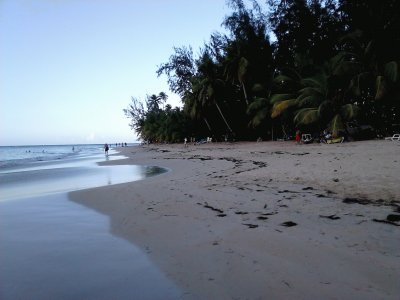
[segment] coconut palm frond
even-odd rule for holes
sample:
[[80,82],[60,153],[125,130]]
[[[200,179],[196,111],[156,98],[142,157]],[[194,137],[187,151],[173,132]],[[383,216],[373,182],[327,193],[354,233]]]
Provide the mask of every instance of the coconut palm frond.
[[207,87],[203,87],[196,93],[195,93],[197,100],[201,105],[205,106],[207,103],[208,96],[208,92]]
[[207,96],[211,98],[214,96],[214,91],[215,93],[214,87],[212,85],[208,85],[207,88]]
[[345,59],[347,55],[347,53],[343,51],[341,52],[340,52],[334,56],[329,60],[329,64],[332,68],[332,70],[333,70],[342,63]]
[[249,126],[256,127],[260,125],[268,116],[269,110],[269,104],[268,99],[264,98],[256,98],[248,107],[247,112],[248,114],[253,115],[249,123]]
[[282,67],[281,71],[283,72],[279,74],[284,74],[292,79],[296,81],[300,81],[302,77],[299,71],[291,67]]
[[297,70],[301,70],[306,67],[314,64],[313,60],[308,54],[304,53],[295,53],[294,58],[294,66],[295,66]]
[[290,100],[286,100],[279,102],[277,102],[273,105],[271,113],[271,118],[275,118],[280,115],[286,110],[290,107],[296,106],[297,104],[297,100],[295,99],[288,99]]
[[301,82],[302,85],[307,87],[311,87],[320,88],[326,85],[326,77],[324,76],[319,76],[317,77],[310,77],[302,79]]
[[386,62],[384,69],[385,67],[384,72],[385,78],[386,78],[392,82],[397,82],[399,79],[399,67],[397,62],[396,61],[392,61],[387,63]]
[[304,108],[297,111],[297,112],[295,116],[294,121],[297,125],[306,125],[314,123],[318,121],[319,119],[319,113],[317,108]]
[[374,47],[375,49],[375,44],[373,40],[369,41],[365,48],[364,53],[365,57],[367,57],[372,56],[375,50]]
[[273,80],[275,84],[281,84],[287,82],[292,82],[295,80],[291,77],[286,75],[281,74],[276,76],[275,76]]
[[299,97],[303,98],[309,96],[320,97],[324,97],[325,93],[326,94],[325,90],[321,90],[320,88],[310,87],[306,87],[300,90],[299,91],[300,95]]
[[335,137],[339,136],[339,131],[343,130],[344,129],[344,125],[341,117],[340,114],[336,114],[332,119],[328,126],[328,128],[332,133],[333,137]]
[[291,94],[273,94],[270,98],[270,103],[273,104],[274,104],[281,101],[286,100],[292,99],[296,97],[295,95]]
[[332,112],[334,105],[331,101],[327,100],[325,100],[319,105],[318,110],[320,117],[323,118],[327,116],[332,115]]
[[311,95],[307,96],[299,97],[297,99],[299,107],[307,107],[309,108],[313,107],[317,107],[321,104],[320,103],[324,101],[325,99],[326,98],[321,95]]
[[341,115],[343,120],[350,120],[354,118],[357,114],[358,112],[358,107],[352,104],[344,104],[340,109],[340,115]]
[[318,88],[310,87],[307,87],[303,88],[298,91],[300,94],[299,98],[300,97],[306,97],[304,96],[314,95],[315,93],[319,93],[319,89]]
[[348,74],[353,74],[357,72],[360,68],[361,66],[359,63],[351,61],[342,61],[340,64],[336,65],[332,71],[332,74],[338,76],[344,76]]
[[248,125],[251,127],[255,127],[259,126],[266,117],[266,114],[264,114],[260,112],[259,112],[250,120]]
[[264,91],[264,86],[261,84],[258,83],[254,84],[251,90],[251,91],[255,93],[259,93],[263,91]]
[[259,110],[265,108],[263,107],[268,107],[268,100],[265,98],[257,98],[251,103],[250,103],[247,109],[247,113],[251,114]]
[[361,85],[367,80],[370,75],[370,73],[368,72],[361,72],[352,78],[349,85],[349,89],[353,92],[355,96],[360,96],[361,94]]
[[377,76],[376,81],[376,89],[375,100],[380,100],[386,95],[387,87],[385,80],[383,76]]
[[362,36],[363,35],[362,31],[357,29],[357,30],[352,31],[342,36],[339,40],[339,42],[345,42],[349,41],[353,43],[358,41]]
[[324,67],[324,72],[331,75],[336,76],[346,76],[350,74],[354,74],[358,72],[362,66],[359,61],[352,59],[357,55],[354,53],[342,51],[327,62]]
[[265,109],[259,110],[250,121],[249,124],[250,126],[255,127],[259,126],[267,117],[268,115],[268,110],[266,107]]

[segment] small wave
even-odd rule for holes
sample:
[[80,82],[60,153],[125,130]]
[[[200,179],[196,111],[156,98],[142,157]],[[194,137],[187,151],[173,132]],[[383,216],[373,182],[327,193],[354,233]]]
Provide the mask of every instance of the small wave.
[[102,153],[102,145],[52,145],[50,146],[6,146],[0,147],[0,170],[29,166],[38,162],[44,162],[59,161],[71,158],[78,157],[89,156],[98,153]]

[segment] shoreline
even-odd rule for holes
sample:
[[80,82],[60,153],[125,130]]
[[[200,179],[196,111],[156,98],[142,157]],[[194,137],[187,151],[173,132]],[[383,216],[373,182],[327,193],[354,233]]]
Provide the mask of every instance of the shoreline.
[[140,181],[69,193],[70,199],[110,216],[111,232],[128,240],[146,252],[153,262],[186,293],[183,299],[203,299],[207,298],[230,299],[284,298],[291,299],[325,298],[356,299],[396,299],[400,293],[397,283],[400,267],[398,250],[400,237],[400,230],[397,224],[378,223],[398,209],[400,196],[397,186],[399,170],[400,144],[386,141],[368,141],[329,145],[297,145],[286,142],[236,143],[232,144],[216,143],[184,147],[183,145],[150,145],[117,149],[128,159],[105,162],[101,164],[131,164],[159,166],[171,170],[166,173]]
[[103,153],[98,151],[81,157],[62,159],[56,162],[52,161],[21,165],[17,168],[0,172],[0,274],[1,281],[0,299],[108,299],[130,299],[133,295],[142,299],[176,299],[182,294],[177,286],[160,271],[149,259],[145,252],[123,238],[113,235],[109,231],[109,220],[107,216],[69,200],[68,192],[142,179],[161,171],[156,168],[146,168],[135,165],[117,165],[101,168],[96,162],[104,160],[122,159],[122,156],[105,157]]

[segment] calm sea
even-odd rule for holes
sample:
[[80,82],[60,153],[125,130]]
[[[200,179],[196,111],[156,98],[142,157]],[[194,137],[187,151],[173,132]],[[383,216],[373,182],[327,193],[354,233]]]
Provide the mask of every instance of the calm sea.
[[118,154],[115,148],[110,149],[108,157],[104,154],[103,145],[60,145],[0,147],[0,300],[25,299],[128,299],[181,299],[181,292],[147,257],[139,248],[112,234],[110,218],[69,200],[68,192],[88,188],[141,180],[167,171],[156,166],[118,165],[99,166],[99,162],[125,158]]
[[[36,196],[54,193],[71,191],[138,180],[165,172],[167,170],[154,166],[126,165],[121,164],[103,167],[98,165],[99,162],[125,158],[118,154],[115,148],[109,149],[109,155],[105,155],[102,144],[91,144],[89,145],[60,145],[28,146],[6,146],[0,147],[0,201]],[[138,144],[131,144],[127,147],[134,147]]]
[[45,145],[23,146],[0,146],[0,170],[2,170],[17,167],[22,167],[34,164],[40,162],[48,162],[53,161],[87,157],[100,154],[103,152],[103,144],[85,144],[83,145]]

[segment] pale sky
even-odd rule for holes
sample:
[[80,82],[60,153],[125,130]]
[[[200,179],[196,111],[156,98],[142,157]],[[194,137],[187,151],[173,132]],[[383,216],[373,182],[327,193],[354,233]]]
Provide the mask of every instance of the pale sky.
[[156,72],[157,66],[168,61],[174,46],[178,47],[192,45],[195,55],[214,31],[222,31],[221,24],[225,15],[231,12],[224,0],[0,0],[0,145],[61,144],[134,142],[136,137],[122,111],[131,102],[131,96],[144,99],[147,94],[157,94],[164,90],[170,97],[169,103],[174,106],[179,105],[179,99],[169,91],[166,76],[157,78]]

